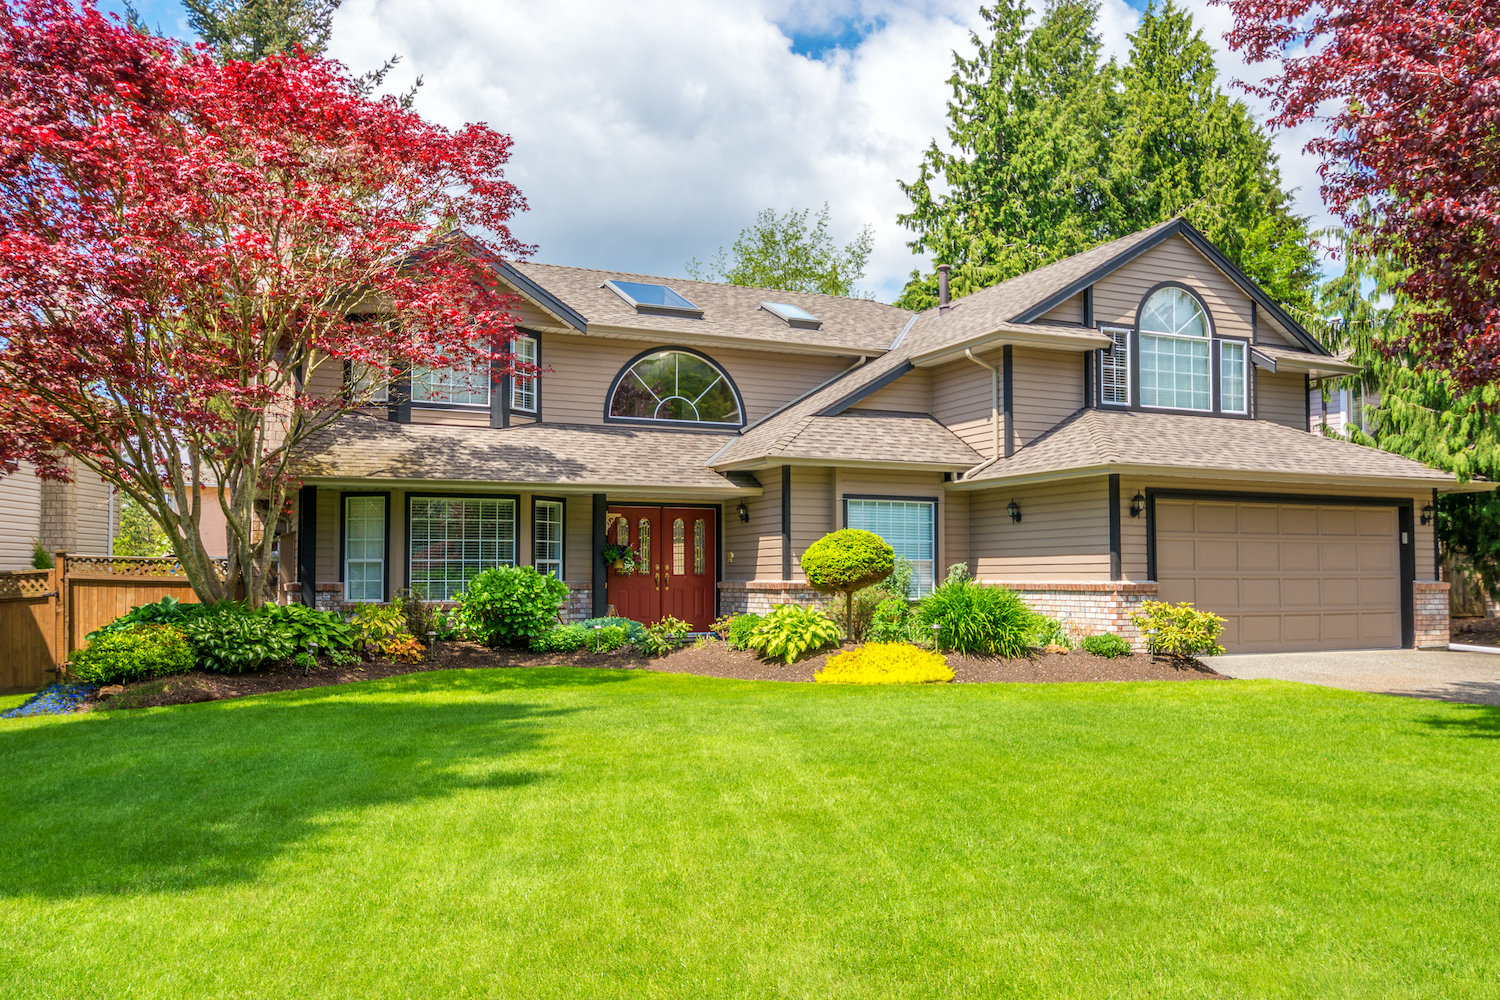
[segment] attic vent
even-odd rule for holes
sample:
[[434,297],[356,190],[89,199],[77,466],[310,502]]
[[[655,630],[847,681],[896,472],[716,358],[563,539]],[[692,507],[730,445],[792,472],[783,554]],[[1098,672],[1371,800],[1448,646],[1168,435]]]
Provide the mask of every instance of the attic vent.
[[641,314],[669,315],[701,318],[703,310],[669,287],[660,284],[609,279],[604,282],[604,286],[615,292]]
[[821,320],[797,306],[791,304],[774,302],[762,302],[760,307],[786,322],[791,327],[810,330],[818,330],[821,326]]

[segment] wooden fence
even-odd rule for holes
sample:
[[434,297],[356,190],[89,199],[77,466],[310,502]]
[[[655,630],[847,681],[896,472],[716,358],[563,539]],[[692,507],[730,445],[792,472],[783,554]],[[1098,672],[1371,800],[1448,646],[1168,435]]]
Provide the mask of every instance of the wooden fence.
[[56,677],[48,675],[66,662],[69,655],[84,644],[84,636],[137,606],[171,596],[187,602],[197,599],[175,559],[80,556],[57,553],[52,569],[0,573],[0,691],[37,689]]

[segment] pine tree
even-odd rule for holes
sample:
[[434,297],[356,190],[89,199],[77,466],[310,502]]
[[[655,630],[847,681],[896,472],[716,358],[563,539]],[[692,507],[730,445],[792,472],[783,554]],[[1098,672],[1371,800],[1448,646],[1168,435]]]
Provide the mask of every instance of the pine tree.
[[181,0],[188,13],[188,23],[203,41],[212,46],[221,58],[253,61],[300,46],[311,55],[324,54],[331,32],[333,15],[343,0]]

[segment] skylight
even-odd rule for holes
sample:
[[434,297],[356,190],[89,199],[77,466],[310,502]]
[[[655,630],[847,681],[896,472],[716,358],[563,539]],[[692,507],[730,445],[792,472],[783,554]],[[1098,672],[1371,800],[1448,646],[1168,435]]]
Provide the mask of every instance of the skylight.
[[604,284],[621,297],[640,313],[702,317],[703,310],[667,286],[659,284],[609,279]]
[[800,307],[791,304],[775,302],[762,302],[761,307],[784,321],[789,325],[796,328],[815,330],[820,328],[821,322],[818,318]]

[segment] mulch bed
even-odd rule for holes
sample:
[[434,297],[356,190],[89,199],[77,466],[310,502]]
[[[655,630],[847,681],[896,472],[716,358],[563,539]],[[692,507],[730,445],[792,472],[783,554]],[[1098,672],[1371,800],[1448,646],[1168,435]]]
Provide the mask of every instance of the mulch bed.
[[[439,643],[434,659],[415,664],[378,660],[340,668],[328,664],[306,673],[301,667],[281,666],[256,674],[226,675],[199,671],[127,685],[122,693],[104,696],[94,694],[81,708],[139,708],[202,702],[280,691],[319,687],[435,670],[553,666],[617,669],[637,669],[735,679],[810,682],[834,650],[790,665],[764,662],[752,653],[732,650],[720,641],[681,649],[655,660],[633,652],[548,654],[489,649],[470,642]],[[1015,682],[1037,683],[1115,681],[1227,679],[1199,662],[1179,663],[1139,653],[1111,660],[1076,650],[1068,653],[1042,652],[1030,658],[1008,659],[950,654],[946,657],[958,683]]]
[[1500,618],[1455,618],[1451,620],[1450,641],[1457,643],[1500,647]]

